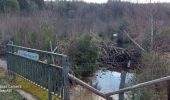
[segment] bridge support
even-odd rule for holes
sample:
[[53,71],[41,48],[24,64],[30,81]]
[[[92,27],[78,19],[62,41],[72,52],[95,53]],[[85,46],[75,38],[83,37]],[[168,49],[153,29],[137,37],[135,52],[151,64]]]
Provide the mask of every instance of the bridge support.
[[[121,74],[121,80],[119,89],[120,89],[124,88],[125,84],[126,76],[126,72],[123,71]],[[124,100],[124,92],[120,93],[119,94],[119,100]]]
[[69,80],[68,80],[69,66],[68,57],[67,56],[63,56],[62,59],[63,72],[64,84],[64,100],[70,100],[69,91]]

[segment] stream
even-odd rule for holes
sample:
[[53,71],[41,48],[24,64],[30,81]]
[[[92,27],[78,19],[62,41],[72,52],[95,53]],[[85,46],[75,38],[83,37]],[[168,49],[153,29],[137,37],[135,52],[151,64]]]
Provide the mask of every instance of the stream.
[[[119,87],[121,79],[121,73],[113,71],[106,70],[106,71],[99,70],[98,72],[97,70],[94,80],[92,80],[92,85],[94,86],[99,90],[104,93],[107,93],[112,92],[120,89],[119,88]],[[130,85],[129,83],[131,80],[133,76],[133,74],[131,73],[127,73],[126,76],[126,85]]]
[[[105,70],[98,70],[93,77],[91,77],[88,79],[92,81],[88,82],[94,87],[100,91],[104,93],[107,93],[112,92],[120,89],[119,88],[119,87],[121,79],[121,73],[113,71]],[[102,98],[103,97],[98,96],[82,87],[78,85],[77,85],[72,89],[72,93],[71,100],[106,100]],[[132,78],[133,78],[133,73],[127,73],[126,76],[126,80],[125,82],[126,86],[129,86]],[[114,100],[118,100],[118,95],[113,95]]]

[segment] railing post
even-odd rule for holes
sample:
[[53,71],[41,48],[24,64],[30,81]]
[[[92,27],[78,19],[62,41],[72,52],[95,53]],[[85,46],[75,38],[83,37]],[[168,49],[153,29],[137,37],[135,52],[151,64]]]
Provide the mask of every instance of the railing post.
[[[11,45],[13,45],[13,43],[14,42],[10,41],[8,43],[6,46],[6,52],[9,52],[14,53],[14,47],[12,46]],[[10,47],[9,45],[8,44],[10,44]]]
[[[12,48],[9,48],[11,53],[14,53],[14,47],[13,46],[9,46]],[[13,45],[13,41],[9,41],[9,43],[7,43]]]
[[[9,77],[14,81],[16,76],[15,75],[12,71],[11,73],[11,68],[8,67],[12,64],[9,64],[9,60],[12,59],[7,55],[5,56],[7,56],[7,68]],[[11,45],[13,45],[13,41],[9,41],[8,43],[6,46],[6,54],[7,54],[7,52],[15,53],[14,52],[14,47],[12,46]],[[9,46],[8,44],[12,44]],[[10,61],[10,63],[11,63],[11,62]]]
[[69,80],[68,80],[69,66],[68,57],[67,56],[63,56],[62,59],[63,73],[63,77],[64,81],[63,79],[64,83],[64,100],[70,100],[69,93]]
[[51,55],[48,54],[47,58],[48,56],[48,62],[47,60],[48,66],[48,100],[52,100],[52,96],[51,91],[52,90],[51,87],[52,89],[51,84],[51,70],[50,66],[51,62]]

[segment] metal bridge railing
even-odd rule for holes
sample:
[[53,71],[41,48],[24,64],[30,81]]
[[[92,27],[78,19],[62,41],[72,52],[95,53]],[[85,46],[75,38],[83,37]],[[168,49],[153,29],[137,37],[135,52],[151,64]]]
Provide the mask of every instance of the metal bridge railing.
[[[8,70],[21,76],[48,90],[49,100],[52,100],[52,93],[56,94],[61,97],[61,99],[65,100],[69,100],[69,89],[68,75],[67,77],[69,70],[68,62],[68,58],[66,55],[45,51],[29,48],[24,47],[11,44],[7,44],[6,51],[7,62],[7,66]],[[52,59],[53,57],[54,61],[52,63]]]

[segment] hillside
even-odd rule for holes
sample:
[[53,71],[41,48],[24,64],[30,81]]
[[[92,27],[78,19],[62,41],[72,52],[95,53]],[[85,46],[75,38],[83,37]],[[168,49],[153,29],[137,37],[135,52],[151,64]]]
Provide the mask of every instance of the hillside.
[[[149,41],[149,35],[151,28],[150,19],[151,12],[153,15],[153,20],[154,34],[161,32],[165,28],[167,28],[170,24],[169,17],[170,19],[170,4],[151,4],[153,5],[147,4],[134,4],[126,2],[109,2],[105,4],[92,4],[81,2],[69,2],[61,1],[59,2],[47,3],[42,11],[37,8],[32,8],[32,10],[28,11],[20,5],[19,12],[13,13],[9,11],[5,13],[1,13],[0,20],[1,20],[0,27],[1,39],[8,39],[12,38],[21,43],[30,46],[37,47],[33,45],[40,45],[42,49],[45,46],[42,46],[44,31],[49,29],[51,34],[56,36],[54,37],[60,39],[64,37],[74,37],[78,35],[91,32],[99,34],[103,34],[107,37],[112,40],[113,33],[120,33],[121,28],[126,28],[127,32],[137,41],[141,44],[145,41]],[[36,44],[31,44],[31,38],[36,38]],[[17,40],[16,38],[17,35]]]

